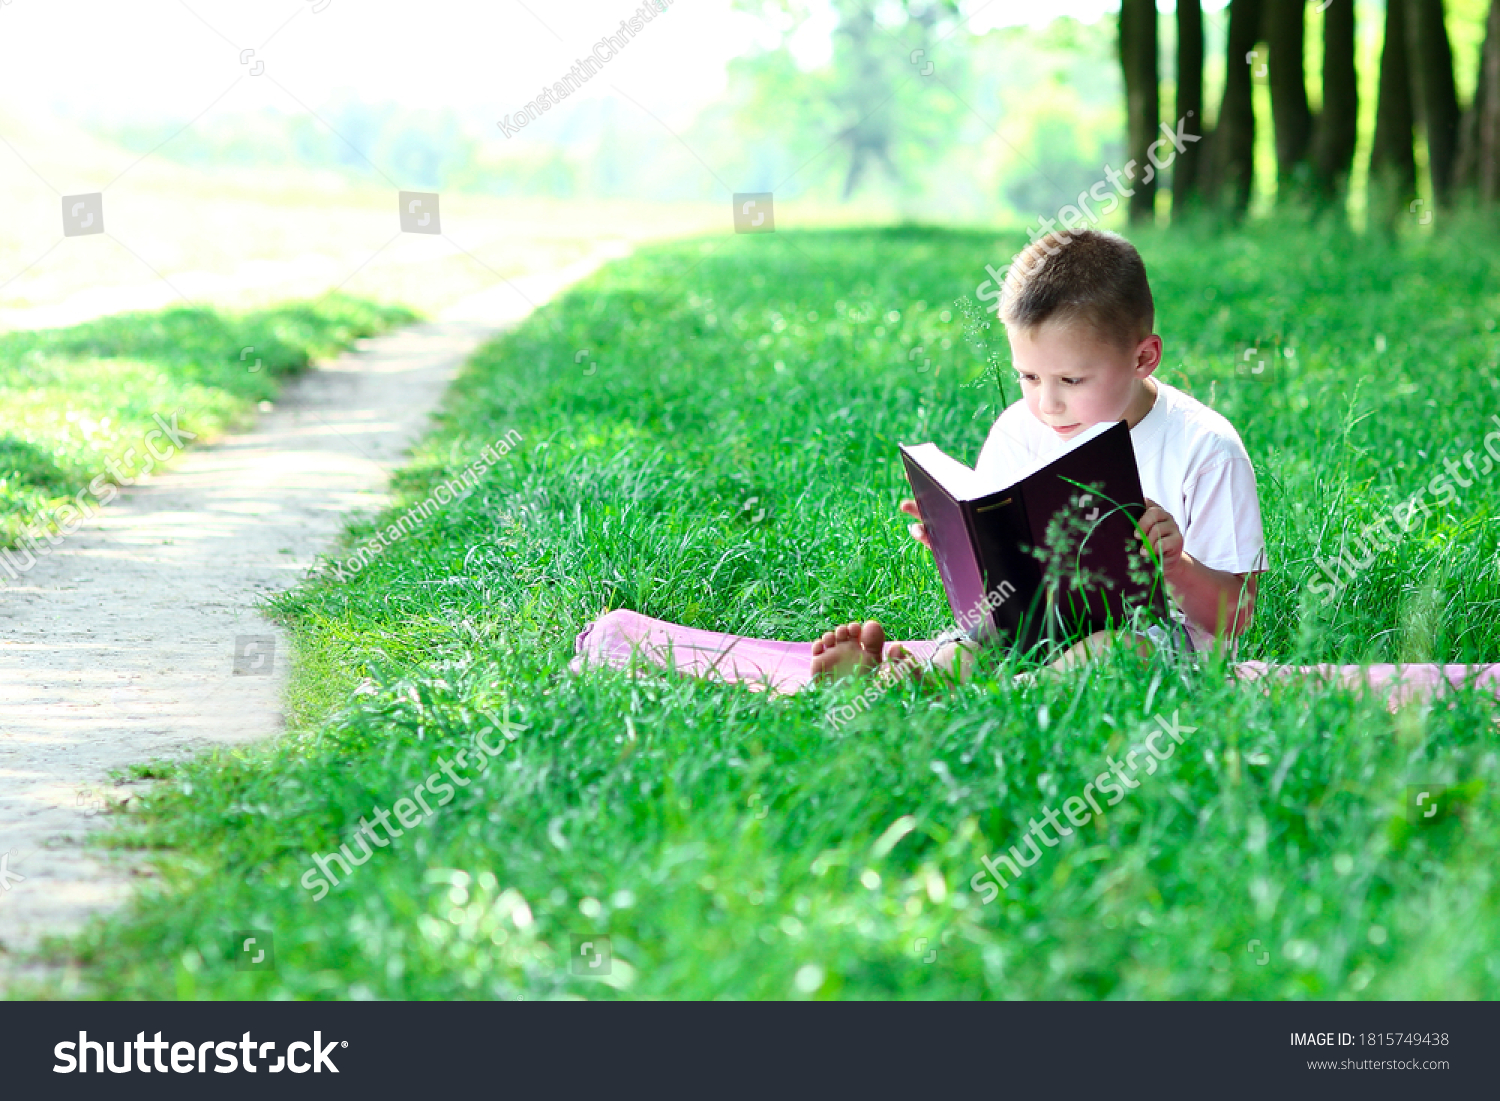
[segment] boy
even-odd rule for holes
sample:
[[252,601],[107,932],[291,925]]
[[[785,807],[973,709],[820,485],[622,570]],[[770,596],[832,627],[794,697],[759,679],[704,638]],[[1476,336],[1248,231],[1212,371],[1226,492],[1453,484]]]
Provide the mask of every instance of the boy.
[[[975,469],[998,487],[1010,481],[1009,473],[1062,450],[1066,442],[1094,424],[1125,419],[1130,430],[1147,507],[1140,524],[1142,538],[1159,556],[1169,593],[1197,649],[1244,632],[1253,614],[1257,574],[1267,567],[1254,471],[1238,434],[1225,418],[1180,390],[1151,378],[1162,360],[1163,342],[1154,332],[1154,306],[1143,261],[1133,246],[1115,233],[1084,230],[1048,234],[1017,255],[1005,278],[1000,310],[1024,398],[1003,411],[987,437]],[[817,677],[871,669],[885,659],[910,660],[899,646],[886,655],[884,629],[875,620],[838,626],[813,644],[812,672]],[[973,657],[961,638],[940,649],[932,662],[964,677]],[[1072,665],[1103,640],[1100,633],[1074,647],[1058,665]],[[931,547],[921,522],[909,526],[914,538]],[[917,502],[907,499],[899,508],[920,521]]]

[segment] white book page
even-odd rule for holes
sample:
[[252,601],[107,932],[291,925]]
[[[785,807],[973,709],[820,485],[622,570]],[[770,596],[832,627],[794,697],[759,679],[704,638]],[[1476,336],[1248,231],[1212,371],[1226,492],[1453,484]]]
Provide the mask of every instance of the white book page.
[[906,452],[941,486],[958,501],[971,501],[1008,489],[1036,473],[1058,459],[1101,435],[1118,422],[1101,422],[1070,440],[1058,451],[1038,459],[1006,485],[997,485],[987,482],[973,469],[943,452],[935,444],[929,443],[905,447]]
[[973,500],[984,496],[990,491],[978,474],[971,468],[944,453],[933,442],[905,447],[906,451],[928,475],[956,500],[963,501]]
[[993,492],[1009,488],[1023,481],[1063,456],[1082,446],[1106,432],[1118,422],[1106,421],[1095,425],[1066,442],[1065,446],[1053,453],[1039,459],[1024,469],[1006,486],[991,486],[985,492]]

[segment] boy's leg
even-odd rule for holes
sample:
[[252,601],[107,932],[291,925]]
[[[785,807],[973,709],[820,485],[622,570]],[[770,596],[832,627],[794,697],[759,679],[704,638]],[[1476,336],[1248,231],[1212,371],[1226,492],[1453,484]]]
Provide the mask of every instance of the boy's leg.
[[[1155,648],[1153,643],[1144,637],[1106,630],[1100,630],[1074,644],[1046,667],[1049,671],[1060,672],[1076,668],[1102,655],[1115,645],[1132,645],[1141,656],[1149,656]],[[975,644],[959,641],[946,644],[933,657],[930,664],[933,670],[952,677],[962,683],[968,680],[972,672],[978,648]],[[891,657],[895,657],[897,648],[893,648]]]
[[931,658],[924,668],[900,645],[892,646],[886,660],[912,663],[914,675],[920,676],[929,671],[955,680],[960,683],[967,682],[973,669],[977,647],[970,643],[955,641],[944,644]]
[[1104,654],[1115,645],[1133,645],[1137,653],[1144,657],[1150,655],[1155,648],[1150,640],[1142,636],[1107,630],[1100,630],[1070,646],[1063,654],[1048,665],[1048,670],[1060,672],[1073,669]]
[[[934,654],[925,669],[899,644],[892,645],[888,655],[885,651],[885,633],[878,621],[871,620],[864,623],[851,622],[826,633],[813,644],[812,670],[814,677],[832,677],[875,671],[895,666],[905,675],[922,677],[927,669],[964,684],[972,674],[977,648],[974,644],[961,641],[947,643]],[[1149,638],[1102,629],[1074,644],[1046,667],[1046,671],[1061,672],[1074,669],[1102,655],[1115,645],[1130,645],[1142,656],[1149,656],[1156,648]],[[896,669],[884,674],[890,679],[897,679]],[[1023,673],[1018,678],[1032,680],[1032,675]]]

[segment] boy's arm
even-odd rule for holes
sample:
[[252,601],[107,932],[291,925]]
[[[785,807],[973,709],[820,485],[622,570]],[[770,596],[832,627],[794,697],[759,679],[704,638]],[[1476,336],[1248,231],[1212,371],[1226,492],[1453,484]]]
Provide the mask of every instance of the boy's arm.
[[1148,499],[1140,522],[1141,538],[1150,546],[1143,546],[1142,553],[1149,554],[1153,548],[1162,564],[1163,575],[1176,602],[1190,621],[1219,637],[1237,637],[1247,629],[1252,619],[1257,588],[1257,575],[1253,573],[1237,574],[1210,568],[1184,552],[1182,535],[1174,519],[1159,505]]
[[1252,621],[1257,590],[1258,574],[1237,574],[1210,568],[1185,553],[1180,556],[1175,574],[1164,574],[1173,597],[1189,620],[1219,637],[1234,638],[1244,633]]

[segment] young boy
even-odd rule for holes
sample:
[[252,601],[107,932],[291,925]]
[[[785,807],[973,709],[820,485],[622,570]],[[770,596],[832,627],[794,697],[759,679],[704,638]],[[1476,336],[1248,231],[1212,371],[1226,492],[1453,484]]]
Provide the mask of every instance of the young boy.
[[[1163,342],[1154,332],[1154,305],[1143,262],[1134,247],[1117,234],[1084,230],[1054,233],[1038,239],[1015,257],[1004,283],[1000,310],[1024,398],[1001,413],[984,444],[975,469],[998,487],[1009,483],[1011,472],[1061,451],[1069,440],[1098,422],[1125,420],[1130,429],[1147,507],[1141,521],[1141,535],[1159,557],[1168,591],[1197,650],[1243,633],[1253,614],[1257,576],[1267,565],[1254,471],[1238,434],[1225,418],[1182,391],[1151,378],[1162,360]],[[899,646],[886,655],[884,629],[872,620],[837,626],[813,644],[812,671],[816,676],[838,675],[909,657]],[[940,649],[932,663],[964,676],[972,659],[964,639]],[[1100,633],[1074,647],[1059,664],[1071,665],[1104,641]],[[904,500],[900,510],[921,521],[915,500]],[[923,525],[912,523],[912,536],[930,547]]]

